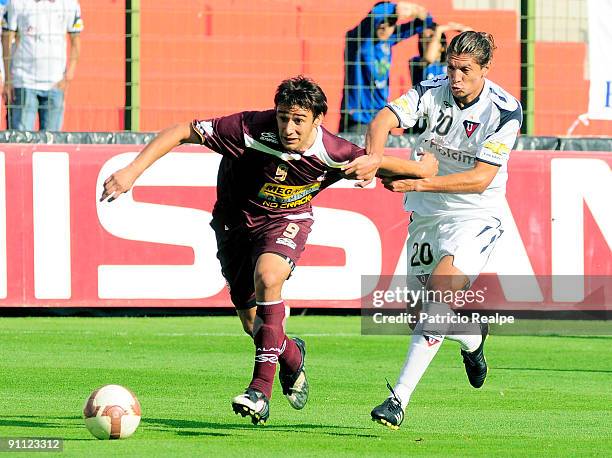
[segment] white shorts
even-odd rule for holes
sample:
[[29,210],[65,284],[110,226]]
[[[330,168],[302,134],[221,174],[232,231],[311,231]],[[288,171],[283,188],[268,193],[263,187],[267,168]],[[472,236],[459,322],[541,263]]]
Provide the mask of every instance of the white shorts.
[[413,212],[408,230],[409,236],[407,241],[408,263],[408,282],[410,287],[416,279],[422,284],[443,257],[449,255],[454,257],[453,265],[465,274],[472,284],[484,268],[497,241],[503,232],[501,220],[491,216],[419,216]]

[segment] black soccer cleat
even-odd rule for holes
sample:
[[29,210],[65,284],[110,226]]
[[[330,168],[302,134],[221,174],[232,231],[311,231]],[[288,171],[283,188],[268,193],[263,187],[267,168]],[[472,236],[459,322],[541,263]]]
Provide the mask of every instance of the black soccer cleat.
[[401,405],[401,401],[397,396],[387,380],[387,387],[391,392],[391,396],[387,398],[384,402],[374,408],[371,412],[372,421],[377,422],[393,430],[398,430],[403,421],[404,417],[404,411]]
[[248,387],[244,393],[233,398],[232,403],[232,407],[235,414],[239,414],[243,417],[250,416],[251,420],[254,425],[264,425],[269,417],[269,400],[262,392]]
[[482,323],[480,324],[482,336],[482,341],[479,347],[474,352],[468,352],[461,350],[467,376],[470,383],[474,388],[480,388],[484,384],[488,371],[486,359],[484,355],[484,345],[489,333],[489,327],[488,323]]
[[293,340],[299,348],[302,358],[299,368],[294,373],[284,373],[282,366],[279,371],[279,378],[283,393],[292,407],[298,410],[302,409],[308,401],[309,391],[309,386],[305,372],[305,358],[306,350],[304,341],[298,338],[293,338]]

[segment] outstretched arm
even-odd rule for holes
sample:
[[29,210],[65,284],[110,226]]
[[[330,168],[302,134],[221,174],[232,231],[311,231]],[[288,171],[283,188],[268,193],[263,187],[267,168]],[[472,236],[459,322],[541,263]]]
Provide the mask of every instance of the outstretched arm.
[[396,116],[387,108],[383,108],[368,127],[365,142],[366,155],[359,157],[342,167],[343,173],[356,177],[354,178],[362,181],[356,185],[360,187],[365,187],[371,182],[382,162],[383,155],[386,142],[390,129],[398,126],[398,121]]
[[421,161],[408,160],[392,156],[383,156],[381,165],[376,176],[383,177],[397,177],[424,178],[436,175],[438,170],[438,161],[432,153],[423,153]]
[[5,79],[3,89],[3,96],[6,105],[12,105],[12,77],[11,72],[12,48],[12,44],[15,38],[15,32],[7,30],[2,32],[2,41],[3,57],[4,73]]
[[192,128],[190,123],[184,123],[167,128],[163,130],[149,143],[145,147],[129,165],[115,172],[104,181],[104,189],[100,198],[100,202],[106,199],[111,202],[117,198],[121,194],[129,191],[138,177],[151,165],[157,160],[179,145],[185,143],[201,143],[201,139],[198,135]]
[[399,179],[391,177],[382,179],[385,188],[395,192],[426,192],[449,193],[481,193],[485,191],[499,170],[498,166],[489,164],[484,162],[477,161],[474,168],[468,171],[442,176],[437,176],[420,179]]

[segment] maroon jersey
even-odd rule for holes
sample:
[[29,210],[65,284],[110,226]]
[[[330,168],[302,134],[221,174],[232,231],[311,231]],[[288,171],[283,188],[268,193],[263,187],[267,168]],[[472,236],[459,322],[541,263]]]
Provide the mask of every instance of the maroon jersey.
[[252,227],[260,226],[269,220],[293,214],[311,212],[311,201],[318,192],[342,178],[340,167],[365,153],[363,149],[330,133],[325,129],[319,126],[315,143],[306,151],[301,153],[286,151],[280,142],[275,109],[261,112],[243,112],[209,120],[194,120],[192,126],[201,138],[201,143],[223,156],[219,169],[217,183],[217,199],[212,216]]

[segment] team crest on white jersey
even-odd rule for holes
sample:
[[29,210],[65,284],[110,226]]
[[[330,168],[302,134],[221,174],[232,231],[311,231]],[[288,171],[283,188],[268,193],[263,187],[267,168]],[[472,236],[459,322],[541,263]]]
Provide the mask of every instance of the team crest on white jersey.
[[260,138],[260,140],[262,140],[278,144],[278,139],[276,134],[272,132],[262,132]]
[[480,124],[476,122],[468,120],[464,120],[463,123],[467,137],[470,138]]

